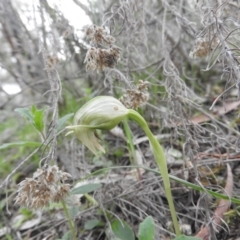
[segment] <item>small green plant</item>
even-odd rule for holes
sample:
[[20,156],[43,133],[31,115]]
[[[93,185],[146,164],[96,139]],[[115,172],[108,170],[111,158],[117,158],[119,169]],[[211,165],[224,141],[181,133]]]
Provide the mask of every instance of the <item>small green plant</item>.
[[154,234],[155,230],[153,218],[150,216],[148,216],[148,217],[144,219],[144,220],[139,226],[138,236],[139,240],[154,240]]
[[[40,162],[39,168],[34,173],[32,178],[27,178],[18,184],[18,193],[15,199],[15,203],[28,208],[42,208],[45,206],[49,206],[50,203],[57,202],[61,202],[64,211],[69,224],[70,229],[70,233],[68,231],[62,239],[71,239],[67,237],[71,234],[72,239],[76,239],[76,236],[74,224],[70,216],[66,205],[64,199],[68,194],[70,190],[70,185],[65,183],[65,179],[66,180],[72,176],[66,172],[62,172],[56,165],[50,165],[46,164],[42,167]],[[19,142],[5,143],[0,146],[0,149],[4,149],[10,147],[26,146],[35,147],[39,147],[45,144],[47,145],[46,140],[44,119],[45,117],[44,113],[44,109],[37,109],[35,105],[30,108],[19,108],[14,110],[27,119],[34,127],[38,132],[40,136],[41,140],[39,142],[23,141]],[[58,120],[56,126],[57,134],[59,134],[64,127],[66,121],[74,114],[68,114]],[[31,217],[32,212],[22,208],[22,212],[25,217],[17,224],[20,224],[27,218]],[[13,175],[21,165],[21,163],[9,176]],[[33,152],[35,153],[38,148]],[[50,138],[52,137],[50,134]]]
[[[6,143],[0,145],[0,150],[3,149],[11,147],[18,147],[22,146],[27,147],[39,147],[43,145],[43,141],[46,139],[45,134],[44,117],[45,117],[44,113],[44,109],[37,109],[35,105],[31,105],[33,106],[30,108],[19,108],[15,109],[15,111],[30,122],[38,132],[42,138],[41,141],[36,142],[30,141],[22,141]],[[73,113],[70,113],[58,119],[57,126],[57,132],[60,133],[66,123],[73,115]]]
[[117,239],[124,240],[135,240],[135,238],[133,230],[131,228],[125,221],[117,219],[114,219],[111,224],[111,228],[113,233]]

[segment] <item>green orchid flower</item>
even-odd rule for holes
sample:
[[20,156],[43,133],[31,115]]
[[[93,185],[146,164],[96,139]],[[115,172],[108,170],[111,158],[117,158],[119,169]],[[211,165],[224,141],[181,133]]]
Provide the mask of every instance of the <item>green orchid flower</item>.
[[113,97],[109,96],[99,96],[91,100],[81,107],[76,113],[74,117],[74,125],[66,127],[66,128],[71,130],[66,135],[73,133],[75,133],[76,137],[96,155],[98,154],[96,150],[101,150],[104,154],[105,152],[104,148],[98,143],[98,139],[96,133],[96,129],[105,130],[110,130],[119,124],[127,115],[129,111],[120,101]]
[[167,164],[164,152],[161,146],[149,128],[145,120],[139,113],[134,110],[126,108],[121,102],[113,97],[107,96],[100,96],[94,98],[81,107],[76,113],[74,117],[74,125],[65,128],[72,130],[65,135],[68,135],[74,133],[79,140],[85,145],[96,155],[98,154],[98,150],[105,152],[103,148],[98,142],[97,136],[95,132],[97,129],[106,130],[110,130],[120,123],[120,122],[126,118],[132,119],[139,124],[139,125],[145,132],[148,137],[155,159],[161,173],[170,210],[175,230],[177,235],[181,234],[179,227],[175,210],[172,197],[171,190],[170,182],[168,174]]

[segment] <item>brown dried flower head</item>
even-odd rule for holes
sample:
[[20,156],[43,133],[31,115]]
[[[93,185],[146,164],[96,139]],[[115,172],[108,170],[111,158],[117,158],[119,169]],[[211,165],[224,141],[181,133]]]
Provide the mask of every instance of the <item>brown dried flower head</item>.
[[59,60],[57,56],[47,55],[46,60],[47,68],[51,70],[52,70],[56,67],[59,62]]
[[71,177],[70,173],[62,172],[56,165],[52,166],[45,165],[43,168],[39,169],[33,174],[33,178],[27,178],[18,184],[18,194],[15,199],[15,203],[29,208],[40,208],[49,205],[50,202],[57,202],[64,198],[68,194],[70,189],[70,185],[63,182]]
[[202,58],[208,55],[209,54],[218,46],[219,42],[218,38],[214,37],[210,42],[208,37],[202,37],[204,38],[200,38],[196,39],[195,44],[195,45],[189,55],[192,58]]
[[107,68],[114,68],[120,58],[120,50],[118,47],[114,47],[107,49],[95,48],[93,47],[89,49],[86,55],[84,62],[88,64],[86,64],[86,70],[100,71],[102,71],[106,69]]
[[[90,70],[97,71],[97,72],[105,70],[107,68],[114,68],[120,58],[120,50],[118,47],[111,45],[115,42],[115,38],[108,34],[106,30],[102,27],[101,27],[94,25],[89,25],[85,27],[85,34],[87,38],[91,40],[90,44],[94,47],[89,48],[86,55],[84,62],[85,64],[86,62],[86,71]],[[102,47],[105,46],[105,48]]]
[[126,108],[130,108],[135,109],[146,104],[146,103],[149,99],[148,87],[148,83],[147,81],[139,80],[138,84],[132,89],[127,89],[126,91],[120,99],[119,99],[123,104]]
[[115,38],[108,34],[106,30],[102,27],[101,27],[94,25],[89,25],[84,28],[86,37],[87,38],[91,40],[92,44],[97,45],[111,45],[115,42]]

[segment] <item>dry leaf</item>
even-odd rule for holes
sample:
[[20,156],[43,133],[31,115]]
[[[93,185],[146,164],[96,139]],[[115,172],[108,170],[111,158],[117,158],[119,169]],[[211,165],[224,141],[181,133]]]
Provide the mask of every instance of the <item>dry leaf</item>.
[[217,113],[219,115],[223,115],[235,109],[240,105],[240,101],[235,101],[237,102],[232,102],[225,104],[224,105],[224,106],[218,108]]
[[[214,111],[214,114],[208,113],[209,115],[209,116],[203,115],[205,114],[201,114],[197,116],[192,117],[191,120],[192,123],[197,124],[210,121],[212,119],[209,117],[210,115],[213,118],[218,118],[216,117],[224,115],[231,111],[236,109],[240,104],[240,101],[235,101],[237,102],[230,102],[225,104],[224,106],[220,107],[215,107],[213,113]],[[181,122],[176,125],[181,126],[182,124]]]

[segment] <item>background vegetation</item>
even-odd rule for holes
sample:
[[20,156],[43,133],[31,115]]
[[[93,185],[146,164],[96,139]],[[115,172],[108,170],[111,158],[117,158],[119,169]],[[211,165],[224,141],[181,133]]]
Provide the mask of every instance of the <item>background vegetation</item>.
[[[125,0],[86,1],[72,0],[73,7],[79,10],[79,17],[74,23],[69,21],[56,2],[44,0],[29,2],[2,0],[0,4],[0,38],[1,42],[0,55],[0,145],[0,238],[5,239],[70,239],[67,221],[60,204],[54,203],[40,210],[21,208],[13,203],[17,192],[17,184],[29,177],[41,166],[45,163],[58,165],[60,169],[72,175],[71,186],[83,186],[87,185],[87,189],[72,195],[66,200],[70,215],[75,223],[78,239],[139,239],[139,226],[147,216],[152,216],[148,220],[154,222],[155,228],[154,239],[169,239],[174,237],[170,215],[161,180],[148,142],[143,133],[136,125],[131,123],[129,128],[122,124],[110,132],[97,132],[107,153],[96,157],[75,138],[65,136],[64,126],[72,124],[72,116],[84,103],[96,96],[107,95],[119,98],[125,94],[128,89],[135,89],[139,80],[148,81],[149,101],[137,109],[146,120],[154,134],[161,143],[167,156],[167,162],[170,174],[200,187],[203,191],[196,190],[172,180],[172,190],[181,229],[184,234],[196,236],[202,227],[207,226],[210,239],[238,239],[240,223],[237,200],[240,194],[239,178],[240,174],[239,123],[239,46],[240,6],[238,1],[157,1]],[[107,68],[102,71],[87,71],[84,61],[89,48],[95,46],[85,35],[82,19],[83,11],[94,25],[101,26],[116,40],[114,44],[121,49],[119,62],[113,67]],[[220,201],[205,189],[233,197],[237,201],[225,199],[226,208],[216,214]],[[21,89],[19,93],[12,95],[6,91],[6,84],[17,84]],[[119,237],[116,232],[122,226],[129,235],[124,238]],[[142,167],[136,171],[135,165]]]

